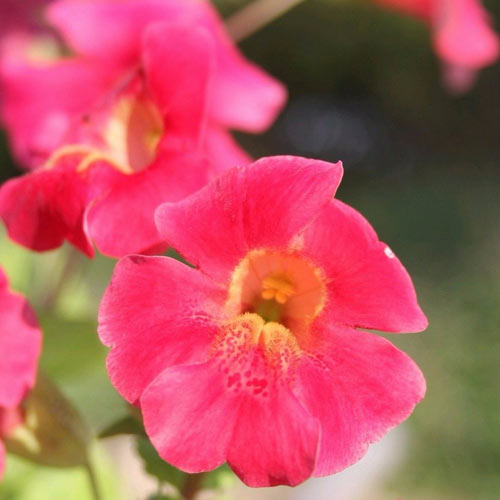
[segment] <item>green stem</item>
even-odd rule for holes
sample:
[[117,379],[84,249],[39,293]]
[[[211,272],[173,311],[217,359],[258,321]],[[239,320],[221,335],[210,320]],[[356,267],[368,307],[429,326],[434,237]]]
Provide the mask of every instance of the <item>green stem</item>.
[[100,493],[96,476],[93,468],[91,464],[88,458],[84,466],[87,473],[88,478],[93,500],[102,500]]
[[238,42],[246,38],[282,15],[305,0],[255,0],[247,5],[231,16],[226,21],[226,26],[231,37]]
[[200,473],[196,474],[187,474],[185,482],[181,491],[182,499],[185,500],[194,500],[202,486],[204,478],[204,473]]

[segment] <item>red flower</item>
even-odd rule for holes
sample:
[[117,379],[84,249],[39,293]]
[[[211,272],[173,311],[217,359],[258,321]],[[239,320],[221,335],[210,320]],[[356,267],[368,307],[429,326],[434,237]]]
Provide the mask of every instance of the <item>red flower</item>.
[[377,3],[398,9],[421,18],[430,24],[433,31],[433,39],[436,52],[445,64],[445,77],[452,90],[459,91],[467,90],[474,81],[476,71],[494,62],[499,57],[499,37],[491,28],[488,14],[484,9],[480,0],[373,0]]
[[165,257],[126,256],[118,264],[99,310],[99,332],[102,342],[111,348],[107,369],[116,388],[130,402],[141,406],[146,430],[158,452],[167,461],[188,472],[207,471],[227,461],[244,482],[252,486],[300,483],[310,476],[321,476],[339,471],[362,457],[369,445],[407,417],[425,394],[425,379],[414,362],[385,339],[359,328],[379,329],[390,332],[421,331],[428,324],[418,305],[410,277],[390,249],[378,237],[365,219],[353,209],[332,198],[342,176],[342,165],[291,157],[265,158],[246,168],[227,171],[220,178],[192,196],[176,204],[163,204],[155,214],[160,232],[196,269]]
[[1,438],[7,436],[20,421],[20,416],[17,408],[28,392],[34,386],[38,359],[41,347],[41,332],[39,328],[33,311],[25,299],[20,295],[9,290],[6,278],[1,269],[0,270],[0,478],[3,473],[5,452]]

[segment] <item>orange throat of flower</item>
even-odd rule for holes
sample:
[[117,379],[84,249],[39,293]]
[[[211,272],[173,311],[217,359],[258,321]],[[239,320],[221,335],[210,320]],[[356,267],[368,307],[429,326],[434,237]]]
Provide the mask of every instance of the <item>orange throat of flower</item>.
[[253,250],[243,259],[234,271],[226,305],[226,311],[231,322],[244,319],[249,320],[251,315],[259,325],[259,336],[255,341],[267,343],[269,331],[277,331],[286,332],[300,344],[307,337],[311,323],[324,308],[326,297],[325,279],[322,271],[307,260],[294,254],[264,250]]

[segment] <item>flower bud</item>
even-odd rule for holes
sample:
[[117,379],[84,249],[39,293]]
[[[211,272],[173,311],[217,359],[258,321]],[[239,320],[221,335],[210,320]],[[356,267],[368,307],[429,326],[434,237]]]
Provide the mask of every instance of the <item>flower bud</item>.
[[87,460],[87,450],[91,437],[90,431],[76,410],[48,377],[39,374],[35,387],[23,402],[20,409],[24,419],[5,437],[4,442],[9,452],[40,464],[59,467],[69,467],[85,464]]

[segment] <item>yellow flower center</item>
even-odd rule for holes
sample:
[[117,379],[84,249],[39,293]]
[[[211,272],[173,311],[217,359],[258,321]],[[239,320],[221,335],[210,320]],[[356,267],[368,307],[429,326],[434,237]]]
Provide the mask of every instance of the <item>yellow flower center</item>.
[[290,297],[294,295],[295,287],[290,283],[286,277],[286,276],[274,275],[270,275],[262,281],[262,287],[261,298],[268,300],[275,299],[275,301],[282,305],[286,303]]
[[266,323],[278,324],[280,328],[284,328],[296,337],[299,342],[307,335],[311,323],[324,307],[326,299],[326,289],[323,271],[304,258],[295,254],[268,250],[255,250],[248,253],[236,268],[233,275],[226,304],[226,311],[229,318],[237,318],[249,313],[256,314]]

